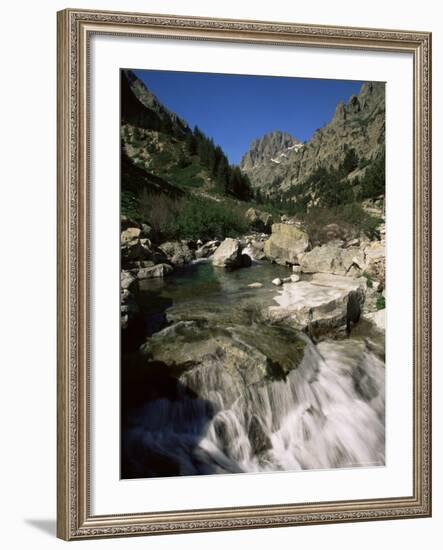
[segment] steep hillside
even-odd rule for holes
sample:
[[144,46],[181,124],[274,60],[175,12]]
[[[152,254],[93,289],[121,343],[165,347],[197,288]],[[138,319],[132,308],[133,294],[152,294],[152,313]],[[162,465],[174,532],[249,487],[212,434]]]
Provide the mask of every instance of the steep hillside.
[[[171,186],[183,191],[200,192],[207,194],[232,196],[241,200],[248,200],[251,196],[249,179],[236,167],[230,166],[227,157],[219,147],[198,128],[191,129],[185,121],[164,107],[156,97],[132,71],[124,69],[121,73],[121,140],[122,154],[126,167],[122,172],[122,191],[132,194],[136,194],[147,187],[143,184],[139,189],[127,176],[130,172],[128,163],[142,171],[152,181],[157,177],[165,183],[156,186],[157,193]],[[132,196],[132,203],[136,203],[137,196]]]
[[141,80],[130,70],[121,70],[121,116],[122,122],[149,130],[154,130],[182,137],[190,131],[187,123],[162,105],[153,93],[148,90]]
[[288,147],[278,157],[275,150],[271,158],[261,155],[259,163],[257,151],[263,149],[257,145],[268,140],[267,136],[253,142],[250,150],[244,157],[241,164],[243,171],[248,175],[255,190],[259,190],[260,194],[271,198],[280,197],[290,197],[295,199],[300,194],[307,196],[306,182],[320,169],[330,172],[341,170],[342,177],[349,178],[354,185],[358,185],[370,165],[384,155],[385,133],[385,84],[372,82],[363,84],[360,93],[352,96],[346,104],[338,104],[332,120],[324,127],[316,131],[312,138],[303,146]]

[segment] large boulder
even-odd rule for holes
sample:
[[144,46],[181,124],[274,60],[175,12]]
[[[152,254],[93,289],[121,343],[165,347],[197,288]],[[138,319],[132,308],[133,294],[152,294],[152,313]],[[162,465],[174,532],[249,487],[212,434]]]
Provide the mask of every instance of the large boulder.
[[361,276],[364,264],[364,258],[363,254],[360,250],[353,248],[348,248],[344,249],[341,244],[329,243],[324,245],[314,247],[311,251],[307,252],[300,257],[300,261],[301,271],[305,273],[329,273],[339,275]]
[[278,305],[269,307],[267,312],[271,320],[286,323],[300,330],[307,331],[315,340],[325,336],[334,336],[348,332],[352,325],[359,320],[361,310],[365,300],[366,286],[366,279],[363,277],[356,279],[341,276],[325,274],[315,274],[309,282],[305,281],[285,284],[279,295],[274,298]]
[[281,223],[272,225],[272,235],[265,243],[264,248],[264,252],[267,258],[282,265],[299,263],[299,256],[310,248],[309,235],[300,227],[294,224],[285,224]]
[[159,247],[160,250],[165,253],[168,262],[169,262],[173,265],[183,265],[191,262],[194,258],[194,254],[187,243],[179,241],[170,241],[162,244]]
[[236,239],[230,238],[226,238],[220,245],[215,252],[213,256],[213,265],[217,267],[231,268],[236,268],[242,265],[241,243]]
[[150,267],[142,268],[137,271],[137,278],[141,280],[146,279],[158,278],[162,278],[166,276],[172,272],[173,268],[169,264],[161,263]]
[[271,233],[273,221],[272,215],[266,212],[261,211],[251,207],[246,211],[245,216],[248,222],[252,228],[258,231],[265,233]]
[[[284,379],[289,372],[298,368],[303,359],[305,350],[305,342],[293,328],[286,327],[283,332],[281,327],[264,326],[258,341],[255,327],[224,327],[209,321],[178,321],[156,333],[141,347],[141,351],[152,365],[161,365],[163,373],[179,380],[190,390],[199,396],[208,390],[207,380],[224,389],[221,395],[225,409],[229,407],[238,399],[242,399],[252,391],[274,379]],[[288,354],[283,342],[291,341],[291,353]]]

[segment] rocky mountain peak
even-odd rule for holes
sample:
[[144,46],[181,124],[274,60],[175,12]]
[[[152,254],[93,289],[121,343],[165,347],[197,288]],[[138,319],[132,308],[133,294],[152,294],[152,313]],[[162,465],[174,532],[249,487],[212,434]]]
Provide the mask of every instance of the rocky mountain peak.
[[329,123],[315,132],[310,140],[303,144],[292,138],[292,142],[286,140],[292,137],[280,132],[273,132],[252,143],[251,148],[242,159],[241,168],[249,177],[254,188],[269,196],[279,196],[283,193],[289,193],[305,181],[319,168],[336,169],[343,162],[348,150],[353,148],[359,160],[369,163],[384,151],[385,135],[385,84],[381,82],[367,82],[362,85],[359,93],[350,97],[346,103],[341,102],[337,104],[334,115]]
[[266,161],[273,161],[279,164],[281,156],[285,155],[288,150],[302,146],[302,143],[288,133],[277,130],[266,134],[252,142],[248,151],[243,157],[240,164],[241,168],[246,171],[251,169],[261,164]]

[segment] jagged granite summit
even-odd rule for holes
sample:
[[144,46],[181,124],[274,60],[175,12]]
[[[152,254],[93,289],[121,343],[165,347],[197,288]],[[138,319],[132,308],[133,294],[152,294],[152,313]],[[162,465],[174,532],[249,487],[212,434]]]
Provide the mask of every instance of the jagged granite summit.
[[373,160],[384,150],[385,142],[385,84],[376,82],[363,83],[359,95],[352,95],[346,104],[340,102],[331,121],[322,128],[317,130],[309,141],[302,144],[287,134],[276,132],[266,135],[252,143],[250,149],[244,156],[241,163],[241,168],[249,177],[254,188],[270,196],[276,196],[289,190],[302,183],[320,167],[336,169],[344,159],[347,151],[352,147],[360,159],[365,159],[369,162]]
[[303,144],[286,132],[282,132],[277,130],[266,134],[260,138],[255,140],[251,143],[249,151],[243,157],[240,164],[242,170],[247,171],[256,168],[266,161],[270,161],[276,163],[280,163],[283,156],[287,154],[287,151],[301,147]]

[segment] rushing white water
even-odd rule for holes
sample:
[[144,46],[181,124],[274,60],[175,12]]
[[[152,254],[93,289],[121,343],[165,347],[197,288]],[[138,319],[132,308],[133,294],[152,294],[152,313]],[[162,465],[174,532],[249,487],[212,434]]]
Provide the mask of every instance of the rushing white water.
[[[126,434],[125,449],[133,471],[141,477],[160,475],[182,475],[312,469],[384,465],[384,363],[367,346],[363,340],[325,341],[316,346],[304,335],[306,342],[304,357],[299,367],[291,371],[285,379],[268,381],[264,384],[242,384],[232,377],[221,360],[203,368],[195,368],[181,375],[177,399],[158,399],[146,403],[132,420],[132,427]],[[187,388],[193,388],[193,396],[189,395]]]

